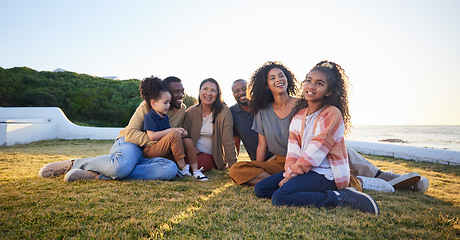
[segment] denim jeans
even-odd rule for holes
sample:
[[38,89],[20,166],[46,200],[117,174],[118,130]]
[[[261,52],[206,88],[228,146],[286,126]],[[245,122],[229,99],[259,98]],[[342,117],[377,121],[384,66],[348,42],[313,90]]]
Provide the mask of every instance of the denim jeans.
[[254,189],[256,197],[263,198],[271,198],[273,205],[278,206],[282,205],[299,206],[304,206],[313,205],[317,207],[322,207],[337,206],[338,202],[337,196],[334,192],[337,188],[334,181],[330,181],[323,176],[313,171],[309,171],[308,173],[294,177],[279,187],[279,183],[283,178],[283,172],[277,173],[263,180],[256,184]]
[[146,158],[142,156],[142,151],[136,144],[125,142],[124,137],[117,139],[110,150],[109,155],[100,156],[80,159],[76,159],[72,167],[74,169],[79,169],[93,171],[99,173],[99,178],[103,180],[125,179],[167,180],[172,180],[176,175],[178,171],[177,165],[172,161],[161,157],[151,158]]

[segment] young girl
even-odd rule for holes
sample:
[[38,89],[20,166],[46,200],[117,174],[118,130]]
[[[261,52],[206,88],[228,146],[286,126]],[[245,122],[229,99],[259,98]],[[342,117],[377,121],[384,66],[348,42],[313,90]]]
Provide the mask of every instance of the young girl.
[[262,198],[271,198],[274,205],[285,205],[302,206],[313,205],[317,207],[340,206],[346,206],[375,214],[380,213],[377,204],[369,195],[357,191],[353,188],[347,188],[350,180],[350,172],[344,138],[344,134],[349,130],[350,118],[348,111],[347,86],[348,79],[340,65],[327,61],[321,61],[308,74],[303,84],[302,98],[295,104],[293,117],[289,129],[289,136],[287,153],[284,171],[273,175],[259,182],[255,187],[255,195]]
[[[166,114],[170,107],[171,95],[160,79],[155,77],[145,79],[141,82],[140,89],[141,95],[149,105],[151,109],[145,116],[144,121],[144,129],[151,141],[157,141],[152,145],[143,148],[144,156],[149,158],[158,157],[164,157],[174,159],[179,167],[179,174],[183,176],[187,175],[190,176],[190,165],[194,176],[197,180],[205,181],[209,179],[198,168],[197,158],[193,141],[189,138],[184,138],[188,133],[182,128],[170,128],[169,119]],[[186,164],[184,159],[185,155],[191,164]]]

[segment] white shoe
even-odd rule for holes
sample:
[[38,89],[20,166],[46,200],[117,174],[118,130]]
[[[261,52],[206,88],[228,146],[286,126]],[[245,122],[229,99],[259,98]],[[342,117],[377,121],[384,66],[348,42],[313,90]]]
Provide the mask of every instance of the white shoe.
[[193,175],[196,179],[201,181],[205,181],[209,180],[207,176],[206,176],[200,171],[203,170],[203,167],[199,169],[194,171],[193,174]]
[[400,176],[389,181],[388,182],[395,188],[402,189],[406,189],[415,184],[421,179],[421,177],[418,173],[414,172],[410,173],[407,173]]
[[415,172],[403,174],[398,174],[391,172],[392,171],[386,172],[382,171],[378,177],[376,177],[384,180],[390,183],[394,188],[401,189],[406,189],[415,184],[420,180],[420,176],[419,174]]
[[361,179],[363,189],[372,190],[382,192],[394,192],[395,190],[393,186],[388,182],[382,179],[378,178],[372,178],[368,177],[358,176],[357,178]]
[[424,193],[428,190],[429,186],[429,182],[427,178],[423,177],[421,177],[420,181],[419,181],[411,187],[412,190],[420,193]]
[[188,176],[192,176],[192,174],[190,172],[190,166],[188,163],[183,169],[179,169],[178,172],[181,177]]

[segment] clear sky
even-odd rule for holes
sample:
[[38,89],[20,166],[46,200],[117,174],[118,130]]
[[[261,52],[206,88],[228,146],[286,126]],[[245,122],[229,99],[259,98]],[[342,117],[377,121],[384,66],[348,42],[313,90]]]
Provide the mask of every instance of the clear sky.
[[345,69],[353,86],[350,96],[350,109],[353,125],[374,124],[423,124],[434,125],[453,124],[460,126],[460,0],[426,0],[372,1],[368,0],[290,1],[205,0],[201,1],[108,1],[68,0],[64,1],[34,0],[0,0],[0,67],[7,68],[25,66],[40,71],[51,71],[59,67],[70,71],[98,76],[118,76],[122,79],[140,79],[152,75],[164,78],[171,75],[180,77],[183,81],[187,94],[197,97],[199,84],[204,78],[213,77],[219,82],[223,90],[223,97],[229,106],[235,103],[230,88],[233,81],[240,78],[249,79],[252,73],[266,61],[281,61],[294,72],[298,80],[302,80],[315,63],[325,59],[337,62]]

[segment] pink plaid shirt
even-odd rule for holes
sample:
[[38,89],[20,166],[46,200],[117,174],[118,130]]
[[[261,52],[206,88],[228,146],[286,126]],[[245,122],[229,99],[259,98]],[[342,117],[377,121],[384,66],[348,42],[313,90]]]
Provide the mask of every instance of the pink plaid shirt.
[[308,108],[303,109],[294,116],[290,124],[288,146],[285,167],[285,171],[295,163],[299,163],[308,169],[319,166],[326,156],[328,159],[336,185],[339,190],[348,186],[350,179],[350,171],[344,137],[344,131],[345,127],[341,113],[339,109],[333,106],[325,106],[321,111],[314,123],[314,136],[306,149],[302,150],[302,141],[305,124],[306,113]]

